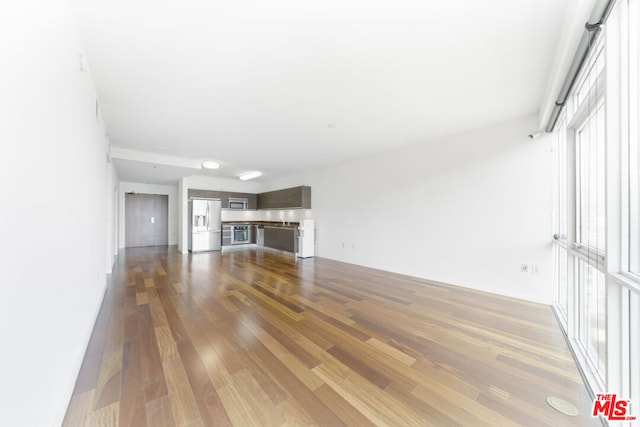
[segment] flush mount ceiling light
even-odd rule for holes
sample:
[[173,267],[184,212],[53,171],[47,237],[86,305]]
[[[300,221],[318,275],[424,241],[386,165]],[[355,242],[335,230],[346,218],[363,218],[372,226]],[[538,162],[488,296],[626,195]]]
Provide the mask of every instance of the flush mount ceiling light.
[[251,171],[253,172],[248,172],[243,174],[239,176],[239,179],[244,181],[259,177],[262,175],[262,172],[258,171]]
[[206,169],[218,169],[220,165],[218,164],[220,163],[213,161],[209,160],[206,160],[202,161],[202,167]]

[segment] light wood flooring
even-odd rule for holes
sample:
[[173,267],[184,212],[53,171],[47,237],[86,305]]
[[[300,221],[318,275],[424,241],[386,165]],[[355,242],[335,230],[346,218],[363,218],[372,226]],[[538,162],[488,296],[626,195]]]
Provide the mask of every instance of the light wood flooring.
[[[182,256],[171,247],[129,249],[120,254],[64,421],[66,426],[278,426],[282,425],[507,426],[600,426],[599,421],[590,417],[591,403],[550,307],[319,258],[296,260],[291,256],[254,248]],[[580,409],[578,418],[564,415],[547,406],[546,396],[559,396]]]

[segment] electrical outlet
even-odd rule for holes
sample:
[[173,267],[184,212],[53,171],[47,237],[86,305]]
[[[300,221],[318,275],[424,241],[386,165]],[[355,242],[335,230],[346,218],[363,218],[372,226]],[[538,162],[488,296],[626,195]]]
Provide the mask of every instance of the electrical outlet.
[[523,273],[527,273],[529,272],[529,268],[528,264],[521,264],[521,272]]

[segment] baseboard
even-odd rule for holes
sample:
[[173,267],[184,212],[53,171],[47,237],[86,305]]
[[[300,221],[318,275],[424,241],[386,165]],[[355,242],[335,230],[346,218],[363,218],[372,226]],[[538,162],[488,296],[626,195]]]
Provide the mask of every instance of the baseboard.
[[63,424],[65,416],[70,404],[77,381],[90,341],[96,323],[106,295],[109,284],[109,280],[106,281],[101,297],[93,315],[93,320],[84,341],[84,350],[80,358],[74,363],[75,367],[72,380],[70,380],[69,384],[65,389],[63,402],[67,402],[59,412],[56,418],[56,422],[51,424],[60,426]]

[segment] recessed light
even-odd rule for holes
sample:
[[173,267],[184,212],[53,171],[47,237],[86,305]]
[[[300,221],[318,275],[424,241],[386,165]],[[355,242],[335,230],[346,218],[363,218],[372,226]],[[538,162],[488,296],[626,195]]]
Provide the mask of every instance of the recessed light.
[[243,174],[239,176],[239,179],[244,181],[259,177],[262,175],[262,172],[258,171],[251,171],[253,172],[248,172]]
[[213,161],[209,160],[206,160],[202,161],[202,167],[206,169],[218,169],[220,165],[218,164],[220,163]]

